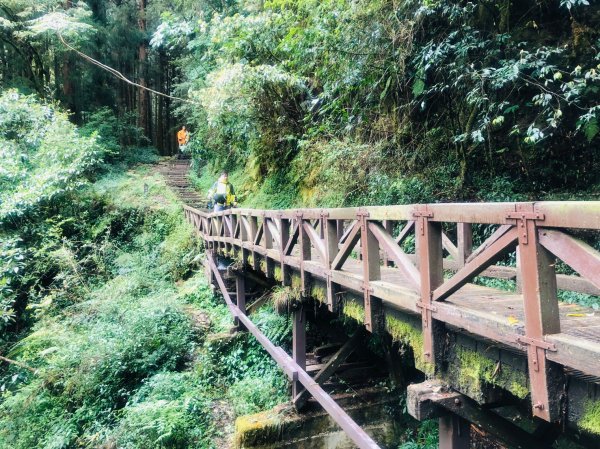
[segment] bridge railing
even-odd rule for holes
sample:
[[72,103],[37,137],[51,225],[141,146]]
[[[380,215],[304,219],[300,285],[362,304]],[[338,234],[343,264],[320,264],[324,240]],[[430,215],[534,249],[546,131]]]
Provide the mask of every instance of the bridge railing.
[[[383,324],[382,299],[421,315],[424,342],[423,356],[426,363],[435,365],[437,349],[434,329],[438,321],[462,327],[480,335],[525,350],[527,354],[533,414],[548,421],[555,421],[560,413],[558,399],[550,397],[550,384],[557,375],[551,360],[600,377],[599,343],[594,342],[589,352],[572,353],[564,343],[566,337],[556,337],[561,331],[558,290],[569,290],[600,296],[600,252],[579,237],[590,237],[598,242],[600,226],[600,202],[537,202],[533,203],[462,203],[327,209],[268,210],[236,209],[213,213],[185,207],[186,216],[211,249],[241,250],[243,260],[251,262],[257,270],[262,259],[270,273],[278,263],[285,283],[290,269],[299,270],[302,290],[307,290],[310,276],[317,276],[327,284],[327,304],[331,310],[336,310],[336,289],[342,285],[363,293],[366,327],[372,331],[380,330]],[[477,276],[484,276],[515,280],[517,292],[523,297],[524,326],[517,327],[509,334],[462,321],[443,304]],[[571,270],[571,274],[556,274],[556,260]],[[395,288],[404,289],[402,296],[393,293]]]

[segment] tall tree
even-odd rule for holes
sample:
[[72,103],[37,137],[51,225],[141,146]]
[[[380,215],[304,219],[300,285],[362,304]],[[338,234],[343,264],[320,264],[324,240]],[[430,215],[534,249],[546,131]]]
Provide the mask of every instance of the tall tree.
[[147,63],[148,53],[146,32],[147,22],[146,16],[147,6],[147,0],[138,0],[138,28],[141,36],[141,40],[138,47],[138,66],[139,80],[138,82],[140,86],[138,90],[138,125],[144,132],[146,136],[151,136],[150,121],[151,108],[150,107],[150,98],[149,93],[146,89],[147,85]]

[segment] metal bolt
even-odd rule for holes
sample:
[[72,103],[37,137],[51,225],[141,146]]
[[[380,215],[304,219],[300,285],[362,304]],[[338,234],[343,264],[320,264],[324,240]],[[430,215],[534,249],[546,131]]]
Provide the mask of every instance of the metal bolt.
[[456,406],[460,406],[461,404],[461,400],[458,398],[457,397],[454,401],[454,403]]

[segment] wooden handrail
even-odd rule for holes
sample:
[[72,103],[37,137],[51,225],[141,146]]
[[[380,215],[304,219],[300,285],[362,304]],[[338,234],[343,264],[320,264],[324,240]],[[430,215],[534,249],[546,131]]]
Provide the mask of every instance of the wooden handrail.
[[[556,228],[600,230],[600,201],[578,202],[464,203],[365,207],[361,208],[270,210],[236,209],[220,212],[212,212],[184,206],[186,216],[212,250],[242,251],[244,261],[252,254],[254,269],[259,269],[259,258],[265,260],[271,274],[273,264],[281,264],[283,283],[289,283],[286,274],[290,269],[300,271],[301,289],[306,295],[312,276],[325,282],[330,309],[337,284],[363,294],[365,310],[364,324],[374,332],[383,306],[390,305],[421,314],[424,342],[424,359],[435,366],[436,361],[435,324],[440,321],[466,329],[474,329],[481,336],[526,352],[528,357],[533,414],[550,422],[560,418],[548,381],[554,368],[546,360],[557,360],[574,368],[600,377],[600,362],[586,363],[575,355],[560,350],[565,341],[554,336],[560,332],[557,291],[559,287],[588,292],[600,291],[600,278],[597,273],[600,262],[600,253],[581,241],[568,236]],[[520,277],[525,324],[519,331],[508,328],[511,336],[467,322],[441,301],[449,300],[477,275],[505,278]],[[472,248],[472,224],[497,225],[495,232],[477,248]],[[553,261],[554,256],[561,258],[582,276],[556,275]],[[517,267],[494,266],[505,254],[516,251],[517,246],[521,257]],[[416,254],[406,254],[399,245],[410,233],[415,233]],[[383,268],[400,272],[399,281],[387,280],[381,275]],[[239,240],[232,225],[225,231],[225,218],[235,220],[241,231]],[[396,237],[392,235],[394,222],[408,222]],[[597,353],[600,360],[600,342],[594,342],[585,349]],[[442,228],[458,230],[455,242]],[[457,272],[451,279],[444,279],[444,268]],[[340,232],[345,221],[353,224],[344,233]],[[443,260],[443,247],[451,256]],[[285,221],[288,230],[277,226]],[[388,261],[395,263],[396,267],[388,268]],[[546,337],[559,343],[548,343]],[[273,248],[273,240],[279,248]]]

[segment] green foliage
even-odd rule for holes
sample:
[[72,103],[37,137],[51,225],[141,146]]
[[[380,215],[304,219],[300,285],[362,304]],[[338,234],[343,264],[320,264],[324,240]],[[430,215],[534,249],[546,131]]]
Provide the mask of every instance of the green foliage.
[[103,148],[96,143],[95,136],[82,137],[78,131],[68,120],[66,115],[52,106],[38,102],[34,97],[23,96],[15,91],[6,91],[0,97],[0,144],[3,163],[0,173],[0,224],[27,214],[39,205],[59,197],[63,194],[78,187],[84,180],[83,176],[99,163],[103,155]]
[[[539,199],[548,192],[584,190],[584,196],[592,196],[599,168],[595,142],[598,135],[598,99],[600,80],[598,73],[596,6],[578,2],[551,1],[542,11],[533,0],[518,4],[481,0],[477,2],[393,2],[373,1],[360,3],[297,1],[270,1],[261,10],[248,2],[225,6],[218,15],[205,14],[198,25],[171,13],[162,25],[167,29],[195,29],[195,33],[185,32],[188,54],[180,64],[192,96],[199,99],[202,107],[183,106],[179,111],[196,124],[195,153],[217,171],[222,168],[245,170],[252,175],[244,186],[258,199],[251,204],[278,207],[303,204],[316,207],[365,204],[385,204],[463,199],[504,200]],[[162,31],[155,38],[164,46],[181,45],[181,37]],[[284,203],[275,205],[270,186],[287,187]]]
[[134,148],[126,147],[125,144],[131,142],[139,146],[146,141],[142,134],[142,130],[135,126],[131,125],[131,117],[127,117],[123,120],[116,116],[113,110],[107,107],[102,107],[86,115],[84,124],[80,129],[81,134],[87,136],[95,136],[97,141],[114,160],[118,155],[118,159],[127,159],[130,153],[136,151]]
[[[81,230],[56,246],[55,236],[46,236],[53,259],[53,289],[39,292],[39,303],[32,304],[36,320],[29,333],[18,341],[7,355],[33,368],[35,374],[12,364],[0,371],[0,448],[93,447],[114,445],[126,448],[169,448],[188,447],[211,448],[218,429],[211,412],[215,402],[228,397],[235,412],[259,411],[287,399],[287,380],[256,340],[244,333],[228,341],[217,334],[228,330],[233,322],[222,298],[216,298],[200,273],[184,282],[200,251],[191,229],[184,221],[179,203],[160,178],[142,166],[124,173],[111,172],[72,198],[78,202]],[[292,324],[268,310],[261,310],[257,316],[258,325],[278,344],[288,346]],[[23,264],[17,248],[20,242],[15,240],[3,246],[8,271]],[[46,225],[41,229],[61,236],[72,223],[67,217],[47,216],[56,227]],[[102,215],[98,216],[85,209],[100,208]]]
[[407,441],[399,446],[398,449],[434,449],[438,447],[438,424],[436,420],[428,420],[423,422],[421,426],[419,426],[417,430],[411,429],[407,433]]
[[122,418],[114,432],[114,440],[119,447],[128,448],[143,448],[188,447],[193,444],[197,447],[211,447],[212,428],[211,417],[211,404],[202,388],[192,374],[167,372],[157,374],[149,379],[129,401],[122,411]]
[[288,398],[287,380],[278,373],[272,372],[259,377],[245,377],[241,380],[234,383],[228,390],[228,398],[232,403],[235,414],[239,416],[256,413],[273,407],[278,404],[287,402]]

